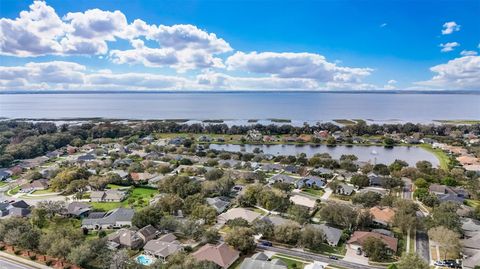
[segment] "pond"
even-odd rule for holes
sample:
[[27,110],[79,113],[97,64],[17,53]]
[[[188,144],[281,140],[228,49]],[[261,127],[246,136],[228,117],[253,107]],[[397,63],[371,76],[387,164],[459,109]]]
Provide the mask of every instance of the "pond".
[[258,148],[266,154],[279,155],[296,155],[302,153],[306,153],[307,157],[311,157],[315,154],[320,153],[329,153],[334,159],[338,159],[345,154],[349,154],[357,156],[359,161],[365,162],[390,164],[397,159],[405,161],[412,167],[419,161],[425,160],[431,162],[434,167],[439,165],[439,160],[434,154],[422,148],[414,146],[397,146],[392,148],[388,148],[381,146],[353,146],[339,145],[335,146],[317,145],[294,145],[288,144],[276,145],[256,145],[248,144],[244,145],[224,144],[211,144],[209,149],[222,150],[232,152],[247,152],[252,153],[255,148]]

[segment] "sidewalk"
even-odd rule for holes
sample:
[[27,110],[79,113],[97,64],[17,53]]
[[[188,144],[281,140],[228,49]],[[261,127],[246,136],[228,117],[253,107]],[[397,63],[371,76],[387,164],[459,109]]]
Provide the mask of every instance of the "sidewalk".
[[8,260],[13,261],[20,264],[25,265],[25,268],[44,269],[51,269],[53,268],[42,264],[41,264],[25,259],[22,258],[15,255],[10,254],[2,251],[0,251],[0,259],[4,259]]

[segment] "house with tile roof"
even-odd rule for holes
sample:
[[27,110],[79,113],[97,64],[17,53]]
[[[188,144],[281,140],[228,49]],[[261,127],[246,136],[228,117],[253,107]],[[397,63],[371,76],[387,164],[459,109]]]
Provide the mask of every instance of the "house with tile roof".
[[389,226],[392,222],[395,215],[395,211],[393,208],[389,207],[384,207],[376,206],[369,209],[370,214],[372,215],[372,219],[374,223],[385,226]]
[[381,240],[387,247],[390,251],[391,253],[395,253],[397,250],[398,245],[398,241],[396,238],[384,235],[379,233],[373,232],[359,231],[355,231],[353,235],[351,237],[347,242],[350,248],[354,249],[363,248],[363,246],[367,239],[373,237]]

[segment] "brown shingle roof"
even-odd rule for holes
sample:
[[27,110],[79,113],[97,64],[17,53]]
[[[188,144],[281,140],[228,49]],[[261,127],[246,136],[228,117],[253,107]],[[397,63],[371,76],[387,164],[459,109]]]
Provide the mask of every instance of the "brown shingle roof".
[[348,241],[347,243],[351,244],[351,243],[363,245],[366,239],[370,237],[374,237],[379,239],[383,241],[387,246],[389,248],[394,251],[397,251],[398,241],[396,238],[388,236],[378,233],[374,232],[356,231]]
[[222,243],[216,246],[211,244],[207,244],[202,247],[198,250],[192,254],[194,258],[200,261],[206,260],[214,262],[215,263],[223,268],[230,266],[234,261],[238,259],[240,253],[227,245],[228,244]]

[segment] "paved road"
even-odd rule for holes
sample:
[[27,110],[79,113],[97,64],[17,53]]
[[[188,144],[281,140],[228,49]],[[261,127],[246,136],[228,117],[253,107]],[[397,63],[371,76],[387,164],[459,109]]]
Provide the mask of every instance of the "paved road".
[[27,265],[15,262],[15,261],[10,260],[3,257],[0,257],[0,268],[5,269],[36,269],[35,267],[31,267]]
[[404,182],[403,193],[403,199],[410,200],[412,199],[412,191],[411,193],[412,187],[412,181],[408,178],[402,178],[403,182]]
[[326,256],[321,255],[317,254],[298,251],[285,248],[275,247],[269,247],[258,245],[257,244],[257,248],[261,250],[266,250],[275,252],[291,256],[296,256],[308,260],[313,260],[328,263],[332,265],[337,266],[343,267],[351,269],[361,269],[382,268],[387,268],[385,267],[359,264],[342,260],[336,260],[330,259]]
[[429,242],[428,235],[425,231],[417,230],[416,233],[416,251],[420,257],[422,257],[429,265],[430,263],[430,259]]

